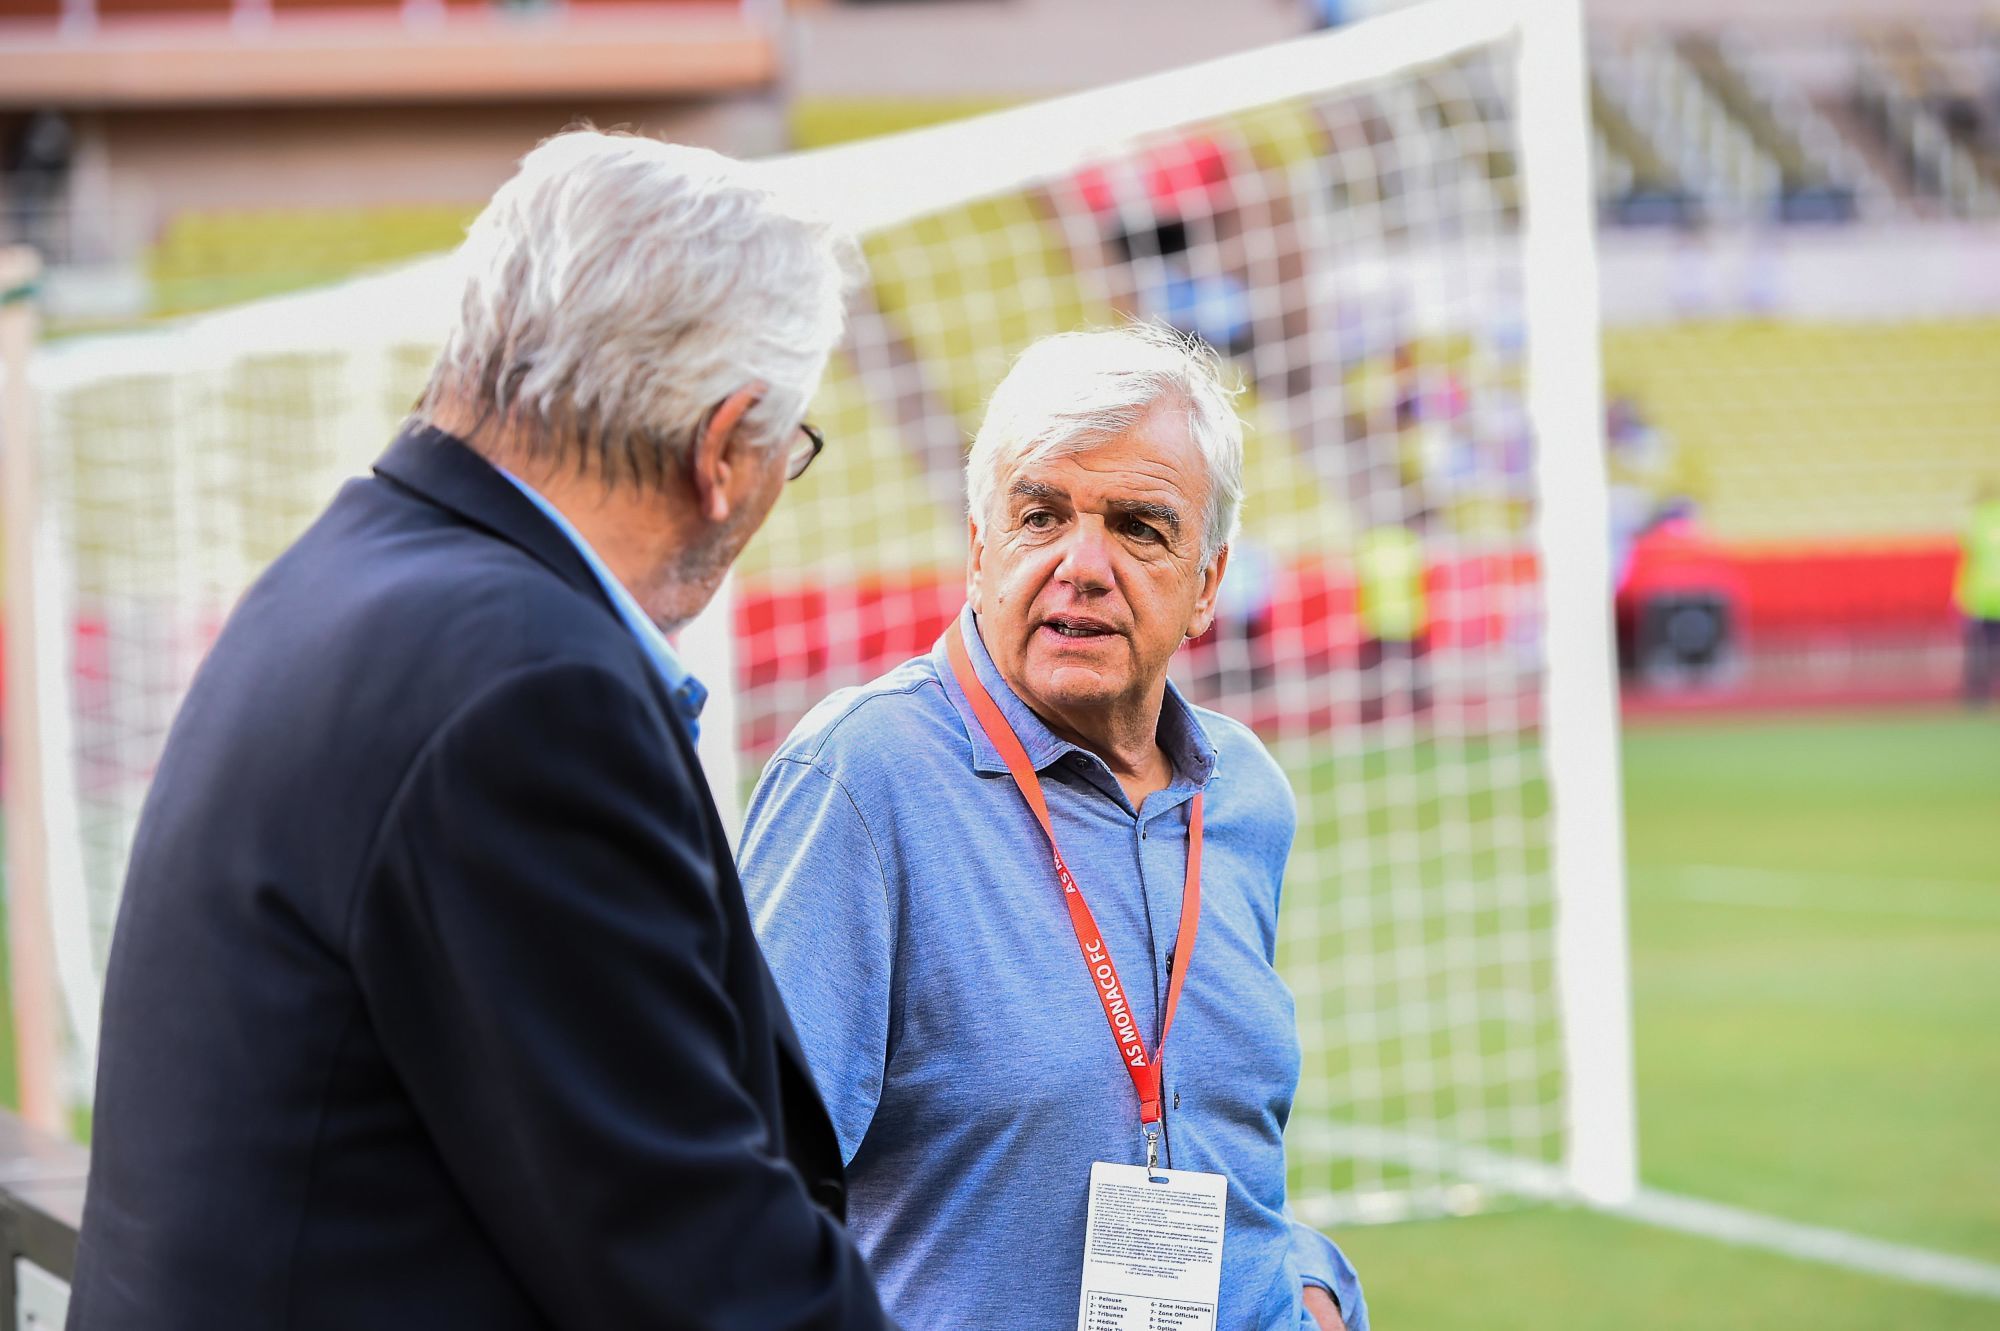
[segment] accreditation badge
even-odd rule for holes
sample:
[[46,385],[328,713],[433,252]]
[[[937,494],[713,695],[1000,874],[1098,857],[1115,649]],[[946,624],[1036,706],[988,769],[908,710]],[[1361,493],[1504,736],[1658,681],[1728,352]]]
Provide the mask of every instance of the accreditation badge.
[[1077,1331],[1215,1331],[1223,1248],[1227,1181],[1221,1174],[1097,1162],[1092,1167]]

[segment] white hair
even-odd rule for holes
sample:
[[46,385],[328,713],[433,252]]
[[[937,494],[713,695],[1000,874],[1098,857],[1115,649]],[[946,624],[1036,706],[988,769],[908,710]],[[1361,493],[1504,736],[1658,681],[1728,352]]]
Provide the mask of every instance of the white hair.
[[531,151],[471,226],[459,255],[467,273],[460,310],[424,393],[424,411],[451,397],[512,428],[526,444],[608,480],[658,485],[684,460],[706,412],[731,393],[757,382],[766,389],[745,420],[752,437],[774,446],[797,428],[842,328],[844,290],[859,253],[849,236],[784,199],[744,164],[713,152],[629,134],[580,129],[553,136]]
[[1208,488],[1202,531],[1202,563],[1204,567],[1235,537],[1242,494],[1243,426],[1231,402],[1238,390],[1224,383],[1216,355],[1198,339],[1156,325],[1137,323],[1113,329],[1065,333],[1043,338],[1023,351],[994,393],[966,461],[968,512],[984,525],[1005,469],[1043,459],[1086,451],[1133,429],[1153,411],[1168,407],[1180,410],[1203,460]]

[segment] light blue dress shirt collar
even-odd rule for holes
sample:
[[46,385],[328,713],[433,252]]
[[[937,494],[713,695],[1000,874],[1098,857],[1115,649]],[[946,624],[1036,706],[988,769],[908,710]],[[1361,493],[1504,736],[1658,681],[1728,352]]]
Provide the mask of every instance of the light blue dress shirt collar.
[[699,739],[699,716],[708,696],[705,686],[689,672],[657,625],[648,617],[626,587],[611,572],[591,546],[557,508],[531,486],[504,469],[499,469],[565,536],[582,557],[605,592],[617,614],[649,657],[662,679],[692,739]]

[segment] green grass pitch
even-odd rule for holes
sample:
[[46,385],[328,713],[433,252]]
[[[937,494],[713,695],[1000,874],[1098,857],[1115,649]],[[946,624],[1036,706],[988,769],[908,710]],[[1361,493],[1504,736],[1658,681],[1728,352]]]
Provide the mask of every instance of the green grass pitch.
[[[2000,771],[2000,718],[1933,712],[1715,721],[1629,728],[1624,749],[1641,1165],[1647,1185],[1868,1236],[2000,1262]],[[2000,1328],[2000,1306],[1567,1209],[1543,1208],[1481,1217],[1350,1230],[1339,1236],[1364,1273],[1376,1323],[1385,1328]]]

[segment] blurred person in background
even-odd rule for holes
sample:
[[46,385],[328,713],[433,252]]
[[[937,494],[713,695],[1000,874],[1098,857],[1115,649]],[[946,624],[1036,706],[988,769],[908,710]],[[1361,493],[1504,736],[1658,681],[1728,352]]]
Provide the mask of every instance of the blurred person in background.
[[930,654],[825,701],[802,721],[768,766],[749,808],[741,863],[758,930],[835,1120],[851,1183],[852,1222],[894,1315],[911,1327],[1052,1328],[1077,1324],[1089,1200],[1104,1169],[1196,1171],[1225,1188],[1217,1328],[1234,1331],[1367,1326],[1354,1270],[1329,1239],[1289,1218],[1283,1136],[1301,1068],[1292,997],[1274,967],[1279,890],[1296,823],[1286,777],[1247,727],[1189,704],[1166,677],[1175,650],[1210,626],[1241,499],[1242,429],[1211,353],[1170,330],[1138,327],[1051,337],[1026,350],[994,395],[969,457],[968,605]]
[[801,421],[839,331],[850,241],[762,188],[744,167],[704,150],[587,131],[557,136],[530,153],[469,230],[462,304],[419,417],[245,596],[201,669],[168,741],[138,832],[109,967],[92,1161],[70,1321],[76,1330],[709,1328],[715,1331],[871,1331],[886,1324],[859,1252],[843,1228],[839,1146],[759,950],[693,743],[701,692],[663,636],[694,616],[820,441]]
[[1650,422],[1634,399],[1622,394],[1613,396],[1606,407],[1607,504],[1610,511],[1614,588],[1624,582],[1637,539],[1660,517],[1663,507],[1678,496],[1673,493],[1675,460],[1672,442]]
[[1218,696],[1242,706],[1271,685],[1277,671],[1273,643],[1279,570],[1276,558],[1264,544],[1240,535],[1231,542],[1228,563],[1217,594],[1208,684]]
[[[1362,535],[1356,551],[1356,609],[1362,635],[1359,647],[1361,717],[1366,723],[1382,720],[1388,699],[1406,695],[1413,713],[1429,710],[1430,605],[1427,584],[1427,560],[1422,533],[1424,514],[1380,520]],[[1398,508],[1401,500],[1392,494],[1377,510]]]
[[0,194],[5,197],[8,233],[0,238],[33,246],[47,257],[66,260],[62,212],[75,156],[75,134],[67,118],[58,112],[43,109],[27,116],[13,129],[0,149]]
[[1965,621],[1964,695],[1969,706],[1984,706],[2000,688],[2000,481],[1989,481],[1981,488],[1963,535],[1961,559],[1955,585],[1955,601]]

